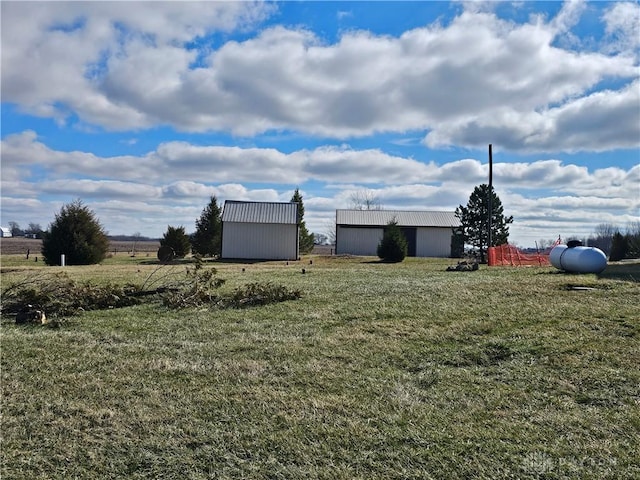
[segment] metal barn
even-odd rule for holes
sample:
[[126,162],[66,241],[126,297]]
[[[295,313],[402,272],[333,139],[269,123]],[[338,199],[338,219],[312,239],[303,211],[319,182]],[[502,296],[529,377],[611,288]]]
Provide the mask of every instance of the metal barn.
[[336,210],[336,254],[345,254],[369,256],[377,256],[377,248],[382,238],[386,225],[395,220],[407,239],[408,247],[408,256],[419,257],[452,257],[452,238],[455,230],[460,226],[460,222],[453,212],[431,211],[362,210]]
[[221,259],[287,260],[296,260],[298,256],[298,242],[297,203],[291,202],[284,203],[278,202],[250,202],[226,200],[221,218],[222,232]]

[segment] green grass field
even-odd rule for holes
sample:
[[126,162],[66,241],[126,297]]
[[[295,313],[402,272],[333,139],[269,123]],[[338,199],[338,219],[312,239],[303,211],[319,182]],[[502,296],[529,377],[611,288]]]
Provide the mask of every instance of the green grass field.
[[[229,289],[252,281],[273,282],[303,291],[299,300],[246,309],[203,309],[169,310],[157,304],[88,312],[64,319],[59,327],[15,325],[10,317],[2,319],[2,479],[139,478],[188,479],[625,479],[640,478],[640,264],[613,266],[600,276],[563,274],[552,268],[482,268],[476,272],[444,272],[451,260],[409,259],[401,264],[382,264],[371,258],[306,257],[301,262],[214,263]],[[152,258],[116,256],[97,266],[64,268],[70,277],[97,282],[143,282],[157,267]],[[2,256],[2,289],[24,276],[59,270],[16,257]]]

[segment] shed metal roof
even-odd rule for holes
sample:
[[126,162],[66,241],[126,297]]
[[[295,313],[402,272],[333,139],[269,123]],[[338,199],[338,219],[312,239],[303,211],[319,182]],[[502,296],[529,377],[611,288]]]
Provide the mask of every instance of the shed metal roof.
[[248,223],[283,224],[297,224],[297,203],[293,202],[254,202],[226,200],[221,218],[222,222]]
[[336,225],[363,226],[385,226],[391,221],[395,219],[399,226],[404,227],[456,227],[460,226],[460,220],[456,217],[454,212],[434,211],[409,211],[387,210],[336,210]]

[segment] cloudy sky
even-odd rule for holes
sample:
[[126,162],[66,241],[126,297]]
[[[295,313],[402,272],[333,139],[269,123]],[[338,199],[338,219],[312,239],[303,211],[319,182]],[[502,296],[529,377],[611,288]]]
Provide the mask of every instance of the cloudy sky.
[[368,192],[386,209],[451,211],[467,201],[475,186],[488,182],[488,145],[493,144],[494,185],[508,215],[514,216],[510,240],[521,246],[533,246],[535,240],[590,235],[600,223],[614,224],[622,229],[640,220],[640,5],[636,2],[225,2],[1,2],[2,190],[0,221],[48,226],[61,206],[78,198],[91,208],[109,233],[161,237],[168,225],[185,227],[189,233],[212,194],[223,200],[289,201],[296,186],[302,191],[310,231],[327,233],[338,209],[351,207],[354,193]]

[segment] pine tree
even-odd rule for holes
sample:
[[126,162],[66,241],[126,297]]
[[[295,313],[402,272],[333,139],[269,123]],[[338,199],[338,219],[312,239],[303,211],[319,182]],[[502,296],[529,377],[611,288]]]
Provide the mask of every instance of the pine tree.
[[297,220],[299,232],[299,249],[300,253],[305,254],[309,253],[313,250],[314,244],[314,238],[313,233],[308,232],[307,228],[304,221],[304,207],[302,195],[300,193],[297,187],[290,201],[298,203]]
[[[490,193],[488,184],[483,184],[474,188],[466,207],[460,205],[455,212],[456,217],[460,219],[464,237],[466,242],[479,249],[481,260],[484,264],[487,247],[500,245],[507,242],[509,234],[509,230],[508,225],[513,222],[513,216],[505,217],[502,203],[492,187]],[[491,194],[492,202],[492,226],[491,230],[492,234],[492,245],[488,245],[488,216],[489,194]]]
[[630,249],[630,235],[624,235],[618,231],[613,235],[611,243],[611,248],[609,258],[610,261],[618,261],[624,259],[627,255]]
[[384,230],[383,236],[377,248],[377,254],[380,259],[387,262],[402,262],[408,253],[408,245],[405,237],[395,219],[388,224]]
[[196,220],[196,230],[191,239],[191,247],[193,252],[205,256],[216,256],[220,254],[221,248],[221,211],[217,203],[217,198],[212,196],[209,203],[203,210],[199,219]]
[[100,263],[106,256],[109,245],[108,237],[93,212],[79,200],[63,206],[48,229],[43,235],[42,248],[42,254],[47,265],[61,265],[61,255],[65,254],[65,263],[69,265],[88,265]]
[[183,226],[177,227],[168,226],[167,230],[160,241],[161,246],[167,246],[173,249],[175,257],[182,258],[186,256],[190,251],[190,243],[189,236],[185,233],[185,229]]
[[627,254],[627,258],[640,258],[640,221],[629,224],[626,235],[629,240],[629,248]]

